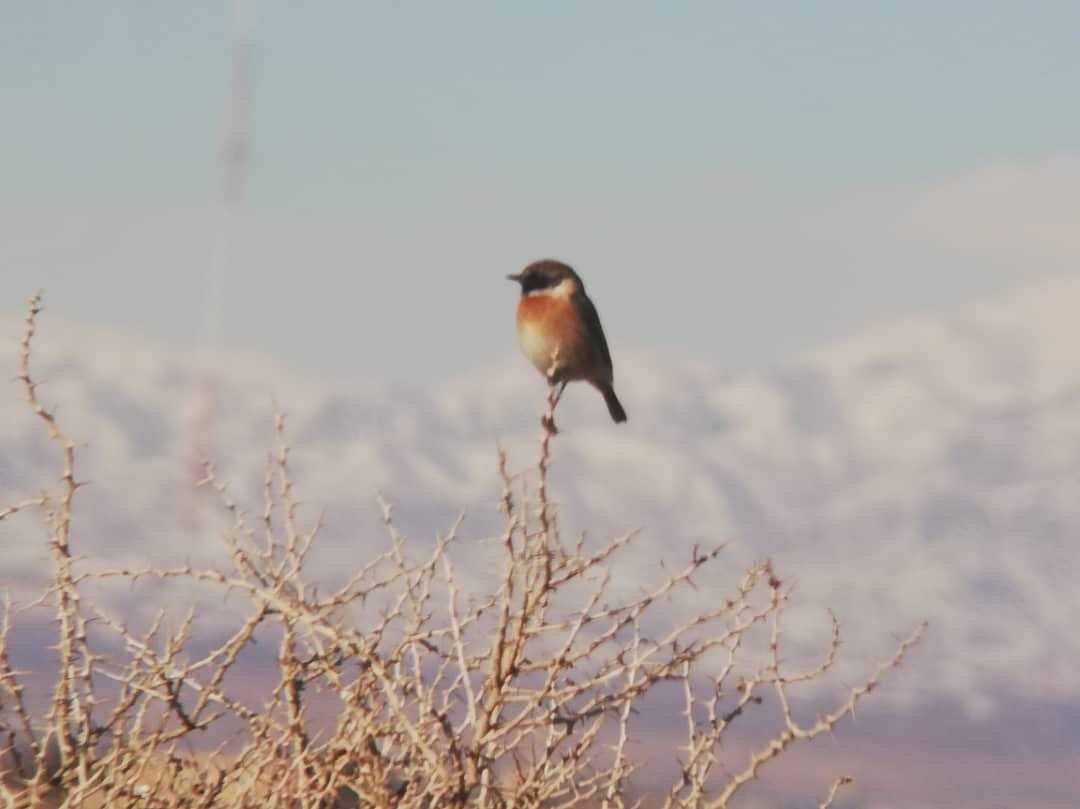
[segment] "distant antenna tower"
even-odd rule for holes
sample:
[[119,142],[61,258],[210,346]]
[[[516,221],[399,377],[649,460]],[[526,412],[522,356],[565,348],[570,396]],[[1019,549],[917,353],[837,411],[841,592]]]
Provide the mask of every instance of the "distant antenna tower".
[[231,0],[232,32],[230,91],[220,154],[222,179],[214,220],[209,259],[205,271],[202,333],[204,364],[194,386],[186,420],[190,442],[180,515],[182,524],[193,528],[199,525],[200,499],[194,486],[205,477],[207,460],[213,455],[218,378],[215,357],[221,347],[224,318],[224,279],[234,259],[235,232],[245,197],[251,147],[251,120],[252,102],[251,55],[256,16],[256,0]]

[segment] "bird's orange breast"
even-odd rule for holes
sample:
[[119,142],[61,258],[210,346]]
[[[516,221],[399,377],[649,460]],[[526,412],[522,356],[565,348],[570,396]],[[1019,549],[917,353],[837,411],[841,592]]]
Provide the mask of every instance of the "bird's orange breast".
[[523,296],[520,300],[517,312],[518,326],[528,325],[559,333],[576,331],[576,316],[573,306],[567,298],[548,294],[534,295]]
[[566,296],[548,294],[522,296],[519,302],[517,312],[517,330],[522,349],[531,362],[544,374],[550,369],[556,348],[558,349],[558,364],[572,374],[581,361],[581,331],[575,307]]

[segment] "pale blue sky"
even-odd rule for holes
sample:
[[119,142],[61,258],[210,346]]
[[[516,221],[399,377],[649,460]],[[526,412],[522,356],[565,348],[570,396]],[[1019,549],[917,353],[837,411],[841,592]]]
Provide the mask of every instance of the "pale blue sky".
[[[552,254],[578,265],[595,297],[615,350],[644,347],[689,354],[732,367],[776,360],[885,316],[954,304],[1024,277],[1074,267],[1074,253],[1039,249],[1009,253],[907,227],[908,213],[925,195],[1001,166],[1052,178],[1046,162],[1079,152],[1080,4],[1070,3],[605,3],[305,4],[260,2],[256,62],[255,143],[248,213],[239,251],[226,284],[227,344],[264,350],[298,366],[421,383],[492,361],[512,348],[513,290],[501,277],[530,259]],[[122,2],[89,4],[0,2],[0,267],[5,311],[42,286],[53,310],[73,318],[182,342],[198,342],[227,78],[229,17],[225,3]],[[1040,195],[1039,180],[1019,190]]]

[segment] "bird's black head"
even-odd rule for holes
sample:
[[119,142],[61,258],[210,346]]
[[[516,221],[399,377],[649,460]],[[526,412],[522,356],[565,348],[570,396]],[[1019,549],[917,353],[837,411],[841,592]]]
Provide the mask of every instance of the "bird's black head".
[[583,285],[579,277],[571,267],[561,262],[550,259],[545,259],[528,264],[520,273],[508,275],[508,279],[520,283],[523,294],[559,287],[563,282],[570,281],[572,286],[583,291]]

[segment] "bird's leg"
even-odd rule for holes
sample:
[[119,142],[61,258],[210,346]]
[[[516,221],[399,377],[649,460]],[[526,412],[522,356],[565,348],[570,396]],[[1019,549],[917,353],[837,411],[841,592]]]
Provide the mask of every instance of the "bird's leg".
[[554,401],[552,409],[557,406],[563,394],[568,383],[568,380],[563,380],[558,387],[558,391],[554,398]]
[[554,420],[554,413],[569,380],[564,380],[560,383],[549,382],[548,402],[548,406],[547,410],[542,418],[542,427],[552,435],[558,434],[558,430]]
[[542,419],[542,428],[551,435],[555,435],[558,431],[554,419],[554,412],[569,380],[564,379],[560,382],[557,381],[560,374],[559,349],[557,345],[552,353],[550,366],[545,375],[549,385],[547,401],[548,407]]

